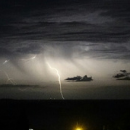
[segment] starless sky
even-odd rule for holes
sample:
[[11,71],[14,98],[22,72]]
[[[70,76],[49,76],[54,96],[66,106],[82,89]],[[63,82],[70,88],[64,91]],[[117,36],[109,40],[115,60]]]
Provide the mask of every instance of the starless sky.
[[53,67],[58,69],[63,81],[66,77],[80,75],[82,76],[86,74],[95,78],[96,79],[100,79],[105,78],[109,79],[121,69],[125,69],[129,72],[130,60],[130,12],[129,7],[130,3],[129,0],[25,0],[2,0],[0,3],[0,68],[0,74],[1,82],[7,78],[4,72],[7,72],[10,78],[17,80],[30,80],[44,81],[52,79],[57,80],[55,72],[52,72],[46,63],[48,62]]

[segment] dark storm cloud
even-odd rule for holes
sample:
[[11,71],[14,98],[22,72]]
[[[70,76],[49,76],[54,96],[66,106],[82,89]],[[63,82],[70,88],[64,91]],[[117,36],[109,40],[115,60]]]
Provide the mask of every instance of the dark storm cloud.
[[11,52],[5,48],[0,48],[0,55],[1,57],[5,56],[6,53],[6,56],[11,55]]
[[[33,1],[31,2],[26,2],[6,3],[2,10],[4,12],[2,15],[3,21],[1,21],[3,27],[1,31],[6,30],[5,33],[9,35],[24,37],[25,34],[29,38],[36,37],[34,38],[39,38],[57,40],[73,40],[96,41],[101,41],[106,42],[110,41],[117,42],[123,42],[129,40],[129,19],[130,17],[128,7],[128,1],[114,1],[107,0],[98,2],[96,1],[82,1],[74,0],[65,2],[64,0],[62,2],[55,0],[55,2],[48,0],[50,1],[40,2]],[[104,23],[110,22],[108,25]],[[97,24],[101,23],[101,25]]]
[[[128,45],[130,34],[130,21],[129,0],[114,0],[116,1],[108,0],[99,0],[101,1],[93,0],[65,0],[59,1],[59,0],[29,1],[8,1],[0,2],[1,11],[0,12],[1,21],[0,22],[1,27],[0,30],[0,44],[1,50],[5,49],[5,51],[1,51],[1,55],[12,53],[10,54],[21,53],[26,54],[30,53],[37,54],[43,50],[41,49],[45,50],[44,45],[48,46],[50,42],[43,42],[45,41],[49,41],[54,44],[54,48],[58,48],[63,50],[63,55],[72,54],[75,50],[73,49],[77,44],[72,44],[76,41],[82,41],[86,42],[86,47],[90,41],[89,47],[89,51],[84,50],[82,54],[86,53],[96,55],[96,56],[100,55],[113,54],[117,55],[121,55],[121,57],[129,57],[129,45]],[[93,43],[100,48],[98,49],[94,49],[96,48],[90,45]],[[68,50],[67,40],[70,45]],[[107,45],[110,48],[102,48]],[[123,47],[124,49],[122,51],[122,43],[124,43]],[[114,44],[116,46],[111,45],[110,43]],[[79,48],[79,53],[82,52]],[[81,46],[84,44],[79,44]],[[57,43],[54,43],[55,40]],[[124,50],[125,52],[123,56]],[[112,57],[111,55],[108,57]],[[38,42],[31,42],[36,41]],[[49,45],[52,46],[52,44]]]
[[106,44],[97,44],[99,45],[95,44],[93,45],[95,46],[90,47],[90,45],[88,50],[83,49],[86,47],[84,46],[81,52],[83,56],[86,56],[87,55],[91,57],[101,58],[105,59],[103,58],[108,59],[130,59],[130,52],[129,54],[130,50],[129,45],[124,44],[120,44],[120,45],[117,43],[110,43]]

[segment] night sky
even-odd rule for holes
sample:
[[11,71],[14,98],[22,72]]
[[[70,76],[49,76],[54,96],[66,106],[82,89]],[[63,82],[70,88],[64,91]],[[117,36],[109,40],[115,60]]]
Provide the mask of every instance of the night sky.
[[7,76],[12,79],[18,84],[23,83],[27,80],[29,84],[34,81],[38,83],[52,80],[57,82],[57,77],[55,73],[48,67],[47,63],[58,70],[61,76],[61,80],[64,80],[65,78],[80,75],[82,76],[86,74],[90,76],[94,77],[95,80],[106,79],[112,79],[112,76],[119,72],[122,68],[130,72],[130,44],[129,46],[130,38],[130,19],[129,0],[99,0],[101,1],[93,0],[29,0],[25,1],[21,0],[17,1],[16,0],[8,1],[10,0],[0,1],[0,69],[0,82],[4,84],[7,79]]
[[[88,101],[52,102],[40,101],[39,99],[63,99],[61,92],[59,89],[58,79],[56,70],[58,71],[61,78],[63,96],[67,99],[130,99],[130,80],[119,81],[112,77],[121,71],[119,70],[126,70],[129,74],[127,75],[130,79],[130,8],[130,0],[0,0],[0,81],[0,99],[38,99],[36,102],[26,102],[19,104],[19,100],[18,100],[15,106],[15,101],[9,101],[9,105],[6,101],[1,100],[0,103],[2,106],[0,109],[1,117],[0,122],[13,126],[17,121],[21,123],[20,126],[24,124],[23,120],[29,124],[30,128],[57,130],[57,129],[72,130],[77,123],[78,122],[85,126],[85,130],[105,130],[111,128],[118,130],[129,130],[130,119],[129,118],[130,113],[129,110],[130,107],[129,102],[123,100],[118,102],[106,101],[100,102],[94,101],[90,102]],[[73,77],[78,75],[85,76],[83,75],[92,76],[93,81],[89,82],[67,82],[64,80],[68,77]],[[25,86],[23,85],[33,85],[31,84],[40,86]],[[1,84],[10,84],[3,86]]]

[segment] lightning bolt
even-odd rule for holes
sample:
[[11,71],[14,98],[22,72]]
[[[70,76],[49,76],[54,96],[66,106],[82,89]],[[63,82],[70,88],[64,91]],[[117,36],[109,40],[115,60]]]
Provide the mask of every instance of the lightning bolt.
[[14,85],[17,83],[11,78],[9,76],[7,72],[0,70],[1,72],[5,72],[4,73],[7,78],[6,85],[8,82],[9,81]]
[[4,72],[7,78],[6,84],[7,83],[8,83],[9,80],[14,86],[16,84],[12,78],[10,78],[8,74],[6,73],[8,72]]
[[[16,83],[12,78],[10,78],[7,72],[3,70],[0,70],[0,71],[4,73],[7,78],[6,84],[7,84],[9,80],[14,86]],[[9,60],[5,60],[3,63],[3,65],[4,65],[9,62]]]
[[[2,72],[3,72],[7,79],[6,81],[6,85],[8,82],[11,82],[12,85],[16,85],[16,82],[11,78],[9,76],[7,72],[3,70],[0,70]],[[20,59],[23,60],[26,62],[33,60],[37,57],[36,56],[35,54],[33,57],[26,59]],[[19,90],[22,91],[26,91],[28,88],[20,88],[19,86]],[[2,64],[4,65],[8,63],[10,60],[5,60]],[[33,88],[29,88],[29,89],[33,90]]]
[[60,93],[63,100],[64,98],[64,96],[63,96],[61,84],[60,75],[57,69],[52,67],[51,66],[47,61],[47,63],[50,69],[54,70],[56,73],[58,77],[58,81],[60,86]]

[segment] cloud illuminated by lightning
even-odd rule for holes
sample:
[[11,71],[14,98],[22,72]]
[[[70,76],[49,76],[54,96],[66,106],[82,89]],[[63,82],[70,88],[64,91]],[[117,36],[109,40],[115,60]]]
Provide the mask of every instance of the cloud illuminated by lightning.
[[10,61],[8,60],[6,60],[2,63],[5,64]]
[[62,93],[62,89],[61,84],[60,75],[57,69],[52,67],[51,66],[47,61],[47,63],[50,69],[54,70],[56,73],[57,74],[60,87],[60,93],[63,100],[64,98],[64,97]]
[[33,59],[32,60],[36,58],[36,55],[34,56],[29,59]]
[[31,61],[29,60],[34,60],[36,57],[36,55],[32,57],[27,59],[20,59],[23,60],[26,62]]

